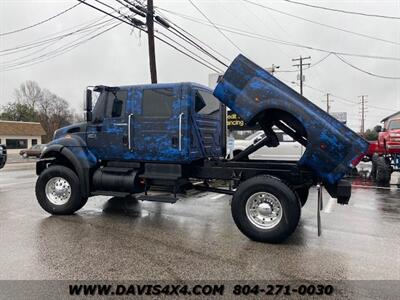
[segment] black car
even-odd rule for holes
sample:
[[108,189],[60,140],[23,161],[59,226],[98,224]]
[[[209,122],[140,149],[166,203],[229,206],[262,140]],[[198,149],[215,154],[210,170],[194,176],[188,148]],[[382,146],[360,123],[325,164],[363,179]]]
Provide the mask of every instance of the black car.
[[3,168],[7,160],[7,153],[6,146],[4,145],[0,145],[0,169]]

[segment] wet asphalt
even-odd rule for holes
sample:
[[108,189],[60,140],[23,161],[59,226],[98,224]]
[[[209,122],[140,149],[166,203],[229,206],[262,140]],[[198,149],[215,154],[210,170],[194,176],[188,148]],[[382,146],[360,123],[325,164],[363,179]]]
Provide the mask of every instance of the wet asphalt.
[[49,216],[36,202],[34,191],[36,178],[33,164],[0,170],[0,279],[74,279],[151,280],[243,280],[282,280],[336,280],[349,279],[400,280],[400,192],[396,186],[377,188],[371,182],[358,179],[354,181],[353,194],[349,206],[328,205],[329,196],[325,194],[325,210],[322,214],[323,230],[321,238],[317,236],[316,215],[316,190],[312,190],[308,201],[303,209],[300,223],[295,233],[284,243],[276,245],[253,242],[240,233],[233,222],[230,212],[230,196],[207,193],[190,195],[174,204],[166,204],[130,201],[107,197],[92,197],[86,206],[73,216]]

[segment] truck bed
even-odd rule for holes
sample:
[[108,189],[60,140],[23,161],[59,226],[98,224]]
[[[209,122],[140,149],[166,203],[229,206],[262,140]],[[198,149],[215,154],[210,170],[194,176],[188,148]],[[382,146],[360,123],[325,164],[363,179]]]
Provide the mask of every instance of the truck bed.
[[274,176],[283,180],[295,189],[305,186],[311,186],[317,182],[317,178],[311,170],[299,166],[298,162],[290,161],[262,160],[233,161],[227,160],[215,160],[206,162],[201,166],[192,166],[190,169],[190,176],[195,178],[204,179],[215,179],[228,180],[237,179],[242,181],[255,176],[263,174]]

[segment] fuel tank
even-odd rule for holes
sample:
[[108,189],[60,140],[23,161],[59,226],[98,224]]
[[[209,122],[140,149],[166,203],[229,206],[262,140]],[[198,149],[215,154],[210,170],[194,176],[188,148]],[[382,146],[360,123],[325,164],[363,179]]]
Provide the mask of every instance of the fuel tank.
[[258,123],[263,128],[277,126],[305,146],[306,150],[298,164],[314,171],[320,180],[330,185],[335,184],[343,177],[350,166],[352,161],[361,156],[368,150],[369,145],[367,141],[304,97],[259,66],[240,54],[231,64],[219,82],[214,91],[214,95],[229,108],[240,116],[245,122],[251,126]]

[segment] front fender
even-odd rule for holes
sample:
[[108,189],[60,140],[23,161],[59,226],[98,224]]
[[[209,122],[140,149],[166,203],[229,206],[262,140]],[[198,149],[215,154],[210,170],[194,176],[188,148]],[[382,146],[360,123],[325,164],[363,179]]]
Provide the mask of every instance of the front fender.
[[38,176],[47,166],[50,160],[51,163],[57,163],[57,159],[61,163],[69,163],[74,169],[81,183],[81,193],[83,197],[88,197],[90,194],[90,187],[91,183],[90,176],[92,168],[96,167],[97,163],[97,159],[79,140],[71,141],[74,138],[68,138],[64,139],[59,139],[51,143],[43,152],[40,159],[37,163],[36,170]]

